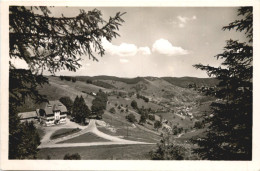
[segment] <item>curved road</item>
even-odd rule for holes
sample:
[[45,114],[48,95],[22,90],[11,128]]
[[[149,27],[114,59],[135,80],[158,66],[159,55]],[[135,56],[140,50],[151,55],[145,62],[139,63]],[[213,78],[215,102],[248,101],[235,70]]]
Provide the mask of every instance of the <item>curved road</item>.
[[[95,120],[90,120],[88,127],[74,134],[64,137],[49,141],[42,142],[42,144],[37,148],[50,148],[69,147],[75,147],[90,146],[109,145],[113,145],[132,144],[156,144],[154,143],[143,142],[127,140],[123,139],[113,136],[106,134],[98,130],[96,126]],[[82,143],[68,143],[56,144],[62,141],[66,141],[66,140],[74,138],[84,134],[86,133],[92,133],[102,138],[109,140],[109,142],[100,142]]]

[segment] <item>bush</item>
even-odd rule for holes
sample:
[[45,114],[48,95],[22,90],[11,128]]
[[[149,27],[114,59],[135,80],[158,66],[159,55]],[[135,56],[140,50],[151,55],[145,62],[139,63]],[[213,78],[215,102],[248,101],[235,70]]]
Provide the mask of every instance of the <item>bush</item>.
[[129,122],[133,123],[137,121],[134,114],[130,113],[132,114],[127,115],[126,118]]
[[76,78],[74,76],[73,78],[72,76],[71,81],[75,83],[76,82]]
[[187,159],[187,150],[185,147],[178,145],[174,144],[170,139],[169,135],[165,136],[163,136],[161,140],[157,145],[157,149],[153,151],[150,151],[149,153],[152,160],[182,160]]
[[131,103],[131,105],[133,108],[134,109],[138,109],[138,106],[136,101],[134,99]]
[[117,112],[116,111],[114,107],[113,107],[111,108],[110,108],[109,112],[113,114]]
[[71,154],[67,153],[64,157],[64,160],[81,160],[81,156],[77,153],[69,155]]
[[157,130],[162,127],[162,123],[159,121],[155,121],[154,126],[155,129]]
[[199,129],[203,128],[203,123],[199,121],[196,121],[194,125],[194,128]]
[[88,84],[92,84],[92,80],[87,80],[86,83]]
[[176,135],[183,132],[184,129],[181,127],[177,127],[175,124],[172,129],[173,135]]
[[150,114],[149,116],[148,114],[148,119],[152,121],[156,120],[155,119],[155,116]]

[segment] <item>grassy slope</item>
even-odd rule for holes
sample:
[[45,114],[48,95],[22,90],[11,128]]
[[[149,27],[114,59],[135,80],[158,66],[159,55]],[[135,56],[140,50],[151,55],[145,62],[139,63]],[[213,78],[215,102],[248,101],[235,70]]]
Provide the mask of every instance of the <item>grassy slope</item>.
[[204,85],[209,86],[213,86],[217,85],[219,81],[215,78],[204,78],[188,77],[179,77],[181,78],[173,77],[162,77],[162,79],[163,79],[174,85],[185,88],[187,88],[188,84],[193,83],[194,83],[199,86],[203,86]]
[[73,134],[80,131],[82,129],[67,128],[63,128],[65,129],[60,129],[56,131],[51,135],[50,139],[55,139],[63,137],[68,135]]
[[86,133],[86,134],[81,135],[77,137],[64,141],[58,143],[81,143],[96,142],[108,142],[109,140],[104,139],[95,135],[95,134],[90,133]]
[[47,159],[48,154],[50,157],[51,155],[51,159],[63,159],[64,155],[68,153],[72,154],[75,153],[79,153],[81,157],[82,160],[146,160],[150,159],[149,154],[148,156],[149,151],[150,151],[155,148],[156,145],[112,145],[110,146],[100,146],[84,147],[62,148],[54,148],[48,149],[50,148],[42,149],[40,150],[37,157],[39,159]]

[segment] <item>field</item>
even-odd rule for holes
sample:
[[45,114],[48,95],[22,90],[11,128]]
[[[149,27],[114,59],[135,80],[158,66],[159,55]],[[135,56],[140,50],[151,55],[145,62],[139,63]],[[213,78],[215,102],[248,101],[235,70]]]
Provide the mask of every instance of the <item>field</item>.
[[67,129],[60,129],[55,132],[51,135],[50,139],[55,139],[63,137],[77,132],[81,130],[79,129],[65,128]]
[[148,152],[155,148],[156,145],[111,145],[109,146],[101,146],[83,147],[63,148],[41,149],[38,154],[37,159],[41,159],[46,160],[48,155],[53,159],[63,159],[64,155],[68,153],[72,154],[77,153],[81,154],[80,155],[82,160],[146,160],[150,159]]
[[81,135],[77,137],[64,141],[60,142],[61,143],[78,143],[93,142],[107,142],[108,140],[102,138],[95,135],[91,133],[87,133],[82,135]]

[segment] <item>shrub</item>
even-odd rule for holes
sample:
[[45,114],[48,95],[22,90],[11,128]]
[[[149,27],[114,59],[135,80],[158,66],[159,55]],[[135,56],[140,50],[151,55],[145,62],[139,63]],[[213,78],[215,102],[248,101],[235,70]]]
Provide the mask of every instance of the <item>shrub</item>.
[[134,109],[138,109],[138,106],[136,101],[134,99],[131,103],[131,105],[133,108]]
[[114,114],[115,112],[116,114],[116,111],[114,107],[110,108],[109,112]]
[[185,147],[178,145],[174,144],[170,139],[169,135],[164,136],[163,134],[161,141],[157,144],[157,149],[153,151],[150,151],[149,153],[152,160],[182,160],[187,159],[187,150]]
[[150,114],[149,116],[148,114],[148,119],[152,121],[156,120],[155,119],[155,116]]
[[159,121],[155,121],[154,126],[154,127],[158,132],[158,129],[162,127],[162,123]]
[[194,125],[194,128],[199,129],[203,128],[203,123],[199,121],[196,121]]
[[71,154],[67,153],[64,157],[64,160],[81,160],[81,156],[77,153],[69,155]]
[[74,77],[72,77],[71,80],[72,82],[76,82],[76,78]]
[[88,84],[92,84],[92,80],[87,80],[86,83]]
[[134,114],[130,113],[132,114],[127,115],[126,118],[129,122],[133,123],[137,121]]

